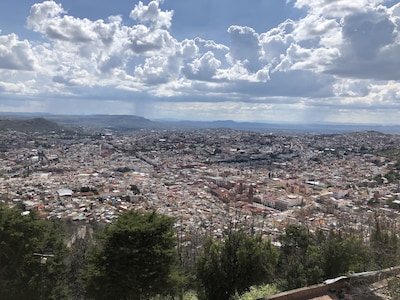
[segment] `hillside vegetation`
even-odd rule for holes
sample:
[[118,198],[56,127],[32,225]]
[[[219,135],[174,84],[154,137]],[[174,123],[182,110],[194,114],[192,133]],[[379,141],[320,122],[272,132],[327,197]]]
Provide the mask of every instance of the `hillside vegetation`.
[[57,132],[65,130],[66,128],[44,118],[16,118],[12,119],[2,118],[0,121],[0,130],[12,130],[22,132],[46,132],[57,131]]
[[179,241],[175,219],[155,212],[141,213],[134,211],[128,211],[120,215],[113,225],[85,224],[86,231],[95,233],[78,237],[83,224],[57,220],[42,220],[34,210],[28,214],[16,207],[12,208],[2,205],[0,209],[0,288],[4,299],[166,299],[177,297],[188,299],[229,300],[274,291],[287,290],[319,283],[326,279],[354,272],[380,269],[400,264],[400,243],[394,224],[377,214],[370,222],[371,233],[368,240],[352,229],[327,232],[323,231],[311,232],[302,225],[289,225],[279,239],[279,246],[250,229],[228,227],[222,239],[216,239],[206,236],[201,239],[195,236],[191,242],[202,240],[197,246],[198,254],[185,252]]

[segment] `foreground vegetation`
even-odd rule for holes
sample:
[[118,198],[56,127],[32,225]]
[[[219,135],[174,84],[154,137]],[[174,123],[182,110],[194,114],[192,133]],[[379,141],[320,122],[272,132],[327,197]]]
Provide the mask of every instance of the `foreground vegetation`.
[[370,225],[369,239],[352,230],[312,232],[302,225],[288,225],[284,234],[274,243],[251,230],[247,231],[242,228],[228,228],[223,239],[215,239],[206,235],[193,249],[199,250],[189,255],[182,246],[175,228],[177,220],[154,212],[141,214],[135,211],[124,212],[114,224],[103,227],[94,223],[87,234],[80,236],[75,229],[77,225],[69,221],[42,220],[34,210],[27,215],[17,208],[2,206],[0,210],[0,291],[3,299],[193,299],[255,299],[282,290],[286,290],[319,283],[326,279],[354,272],[380,269],[400,264],[400,244],[396,231],[395,224],[376,214]]

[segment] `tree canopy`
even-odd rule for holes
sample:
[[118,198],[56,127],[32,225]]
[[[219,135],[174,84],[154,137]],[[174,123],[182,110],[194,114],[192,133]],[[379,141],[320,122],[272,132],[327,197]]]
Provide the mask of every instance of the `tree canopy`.
[[[400,245],[395,222],[377,213],[369,219],[368,238],[353,228],[337,230],[309,230],[305,225],[289,224],[278,238],[279,247],[273,245],[269,239],[240,227],[227,231],[222,238],[187,235],[185,243],[192,245],[179,257],[177,244],[182,236],[175,229],[176,219],[154,212],[141,213],[133,210],[122,213],[113,224],[106,225],[42,220],[36,210],[25,214],[19,209],[0,205],[0,295],[2,299],[130,299],[134,300],[151,299],[170,299],[176,296],[181,296],[185,289],[193,289],[197,279],[199,299],[236,299],[253,287],[272,283],[282,291],[319,283],[326,279],[357,272],[381,269],[397,265],[400,260]],[[196,263],[186,270],[185,277],[180,269],[185,266],[181,258],[190,254]],[[82,227],[90,226],[90,237],[73,238]],[[393,281],[392,288],[397,294],[398,284]]]
[[45,221],[40,219],[38,214],[34,211],[26,215],[22,215],[20,210],[16,208],[9,208],[6,206],[0,208],[0,283],[1,297],[4,299],[67,299],[67,294],[63,284],[65,266],[63,262],[66,252],[65,244],[56,224],[49,221]]
[[269,241],[263,240],[258,236],[253,236],[249,235],[243,231],[233,231],[222,241],[215,241],[210,238],[206,240],[202,253],[199,257],[197,263],[197,275],[206,299],[228,299],[236,293],[241,294],[248,290],[250,286],[255,285],[272,282],[278,256],[278,251]]
[[148,299],[153,296],[176,293],[180,277],[177,268],[176,238],[173,231],[174,219],[154,212],[142,214],[135,211],[128,211],[119,216],[116,222],[106,228],[100,237],[100,243],[89,263],[86,273],[87,292],[89,297],[96,299]]

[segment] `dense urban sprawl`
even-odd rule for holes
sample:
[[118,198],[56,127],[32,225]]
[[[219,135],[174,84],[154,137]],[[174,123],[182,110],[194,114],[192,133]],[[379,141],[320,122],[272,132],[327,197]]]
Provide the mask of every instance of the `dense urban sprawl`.
[[77,222],[89,222],[93,221],[111,223],[121,211],[133,209],[142,210],[153,210],[177,217],[176,227],[180,228],[183,240],[188,239],[193,232],[210,234],[217,238],[223,236],[224,231],[233,226],[245,226],[273,238],[281,233],[288,223],[300,222],[312,229],[339,229],[342,224],[368,234],[365,220],[378,213],[396,220],[400,206],[399,171],[396,155],[400,145],[400,136],[369,131],[334,135],[311,134],[295,135],[237,131],[226,129],[209,129],[211,130],[139,131],[126,134],[106,131],[83,135],[64,132],[40,133],[23,133],[15,131],[2,131],[0,137],[3,142],[0,151],[0,197],[2,205],[22,205],[27,215],[31,209],[37,209],[44,218],[70,219]]

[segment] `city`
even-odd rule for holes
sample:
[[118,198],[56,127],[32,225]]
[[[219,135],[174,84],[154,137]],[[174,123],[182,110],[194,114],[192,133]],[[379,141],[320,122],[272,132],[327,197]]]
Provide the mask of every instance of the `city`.
[[23,205],[27,213],[32,209],[38,210],[43,218],[69,219],[84,224],[91,221],[110,223],[123,211],[133,209],[141,211],[157,211],[177,218],[176,226],[181,228],[183,242],[191,237],[193,232],[222,237],[229,226],[241,226],[260,232],[266,237],[274,239],[283,232],[287,224],[298,223],[308,226],[312,230],[319,228],[330,230],[346,225],[368,236],[368,228],[365,221],[377,212],[391,219],[397,219],[400,205],[399,168],[396,158],[400,137],[371,131],[342,134],[314,134],[292,135],[239,131],[228,129],[202,129],[159,131],[140,130],[128,133],[113,132],[109,130],[84,134],[62,132],[42,133],[25,133],[14,131],[4,131],[0,132],[3,142],[0,160],[1,184],[0,196],[3,203],[10,205]]
[[400,1],[329,1],[325,0],[261,1],[162,1],[94,1],[43,0],[39,1],[3,1],[0,22],[0,297],[12,300],[29,299],[245,300],[264,299],[367,299],[400,299],[400,92]]

